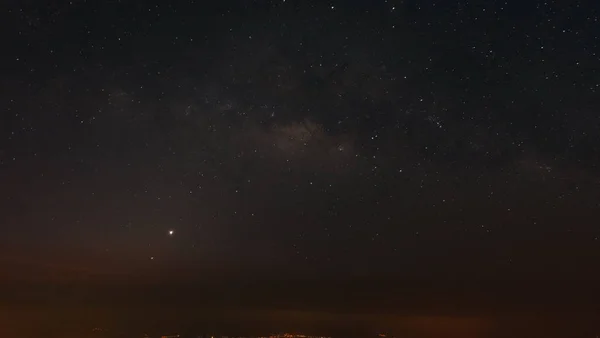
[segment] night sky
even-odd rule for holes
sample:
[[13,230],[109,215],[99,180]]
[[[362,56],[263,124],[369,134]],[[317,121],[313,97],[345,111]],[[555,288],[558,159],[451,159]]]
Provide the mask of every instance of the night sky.
[[[387,318],[385,323],[404,323],[415,332],[433,323],[480,338],[499,327],[497,318],[523,312],[564,319],[564,313],[593,315],[598,310],[600,273],[600,6],[592,1],[292,1],[58,1],[8,0],[1,3],[0,110],[0,271],[2,312],[30,306],[43,316],[85,308],[167,307],[188,314],[191,308],[220,307],[225,318],[233,311],[299,311],[312,319],[341,313],[371,316],[425,316],[420,325]],[[91,322],[111,317],[100,313]]]

